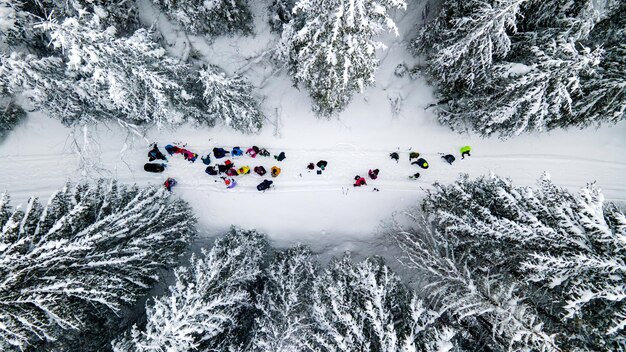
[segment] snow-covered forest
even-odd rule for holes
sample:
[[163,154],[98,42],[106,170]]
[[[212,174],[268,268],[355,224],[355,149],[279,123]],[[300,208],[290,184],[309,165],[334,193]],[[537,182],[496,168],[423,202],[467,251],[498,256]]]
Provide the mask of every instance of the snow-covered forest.
[[65,0],[0,0],[0,351],[227,351],[626,351],[626,16],[626,2],[613,0]]

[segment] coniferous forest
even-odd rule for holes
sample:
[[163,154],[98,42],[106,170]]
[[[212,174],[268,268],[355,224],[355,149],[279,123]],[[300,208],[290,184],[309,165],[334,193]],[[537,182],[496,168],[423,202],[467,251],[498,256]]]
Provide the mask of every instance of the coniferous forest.
[[[250,351],[386,351],[626,351],[626,208],[619,197],[606,197],[598,183],[560,184],[546,172],[531,185],[517,183],[514,177],[458,172],[454,182],[423,182],[410,207],[391,208],[377,239],[394,255],[370,253],[353,248],[328,258],[313,244],[297,240],[277,243],[268,227],[236,224],[215,236],[196,223],[213,220],[183,197],[159,185],[127,184],[115,178],[116,173],[56,185],[59,189],[42,199],[35,184],[23,188],[34,193],[27,201],[12,202],[12,190],[0,183],[0,351],[113,351],[117,352]],[[438,125],[459,135],[507,140],[557,131],[619,126],[626,114],[626,2],[615,0],[267,0],[257,3],[246,0],[0,0],[0,144],[33,114],[43,114],[71,129],[110,123],[137,131],[142,128],[172,131],[187,125],[217,133],[225,130],[252,140],[269,127],[279,139],[281,123],[246,73],[219,66],[191,47],[176,56],[158,26],[145,19],[148,7],[199,48],[198,37],[210,44],[221,39],[259,36],[259,17],[273,37],[272,46],[245,65],[266,62],[270,78],[284,73],[293,87],[310,99],[303,104],[322,124],[340,120],[354,102],[372,101],[384,50],[401,42],[418,64],[396,66],[393,79],[423,79],[432,91],[433,103],[426,108]],[[388,93],[393,116],[402,109],[402,94]],[[396,39],[408,21],[411,27],[411,38]],[[419,16],[399,17],[415,5],[421,9]],[[12,162],[8,157],[0,159],[0,173]],[[388,154],[373,147],[358,153]],[[286,148],[289,159],[299,150]],[[275,223],[289,216],[276,214]]]

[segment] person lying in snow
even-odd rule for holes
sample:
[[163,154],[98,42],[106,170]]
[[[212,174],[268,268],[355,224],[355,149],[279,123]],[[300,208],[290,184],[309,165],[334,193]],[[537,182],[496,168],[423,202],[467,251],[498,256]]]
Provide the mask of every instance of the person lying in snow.
[[390,158],[396,161],[397,163],[399,160],[399,154],[396,152],[392,152],[394,153],[390,153]]
[[420,157],[420,153],[418,152],[410,152],[409,155],[409,161],[413,160],[411,159],[416,159]]
[[171,178],[168,177],[164,183],[164,187],[169,191],[171,192],[171,188],[175,186],[177,183],[175,179]]
[[151,162],[157,159],[163,160],[167,161],[166,156],[162,154],[158,148],[156,143],[154,143],[152,148],[148,153],[149,161]]
[[273,177],[277,177],[281,172],[281,168],[277,167],[278,166],[273,166],[271,169],[271,176]]
[[236,180],[232,178],[230,178],[222,177],[227,188],[230,189],[234,188],[237,184]]
[[237,146],[233,148],[231,152],[231,156],[242,156],[243,154],[243,150],[238,146]]
[[222,173],[227,171],[235,166],[230,160],[226,160],[224,164],[223,165],[219,164],[217,165],[218,169],[219,172]]
[[311,162],[311,164],[310,162],[307,166],[307,169],[312,170],[316,169],[315,168],[315,164]]
[[256,173],[261,176],[264,176],[266,173],[266,169],[262,166],[258,166],[254,167],[255,174]]
[[280,152],[279,155],[276,156],[275,154],[274,158],[278,161],[283,161],[286,157],[286,156],[284,152]]
[[252,146],[252,147],[246,150],[246,155],[247,153],[250,157],[255,158],[259,152],[259,148],[256,146]]
[[193,163],[197,159],[198,155],[199,154],[197,154],[185,149],[182,149],[181,153],[182,153],[185,160],[190,161]]
[[420,177],[420,173],[418,173],[420,172],[416,173],[413,175],[409,176],[409,179],[418,179]]
[[318,161],[316,165],[322,170],[326,170],[324,169],[326,168],[328,163],[324,160],[319,160],[321,161]]
[[441,155],[443,156],[441,158],[445,160],[448,164],[453,165],[451,164],[455,161],[455,157],[453,155],[449,154],[445,155]]
[[420,157],[417,161],[410,163],[413,165],[417,165],[422,168],[424,169],[428,169],[429,165],[427,161],[425,159],[421,158]]
[[209,165],[211,163],[210,154],[208,154],[204,157],[201,157],[202,162],[206,165]]
[[218,147],[214,148],[213,149],[213,154],[216,159],[219,159],[225,157],[225,155],[229,153],[229,152],[222,148],[216,148]]
[[170,155],[176,154],[181,152],[181,148],[174,146],[170,144],[169,144],[165,146],[165,149],[169,154]]
[[258,154],[264,157],[269,157],[270,155],[269,151],[268,151],[264,148],[263,148],[259,150]]
[[144,171],[149,172],[155,173],[159,173],[164,171],[167,165],[166,164],[146,163],[144,166]]
[[358,175],[356,176],[355,177],[355,181],[356,181],[353,186],[355,187],[359,187],[362,186],[367,185],[366,182],[365,178],[362,177]]
[[215,166],[207,166],[207,169],[206,167],[205,171],[208,175],[212,175],[213,176],[218,175],[218,170],[215,169]]
[[463,160],[465,156],[472,156],[470,155],[471,147],[469,146],[464,146],[460,148],[461,156],[461,157]]
[[379,173],[379,169],[377,169],[371,170],[371,168],[368,172],[369,177],[373,180],[377,179]]
[[274,181],[268,180],[267,179],[261,182],[261,183],[257,185],[257,190],[260,191],[264,191],[270,188],[273,182]]
[[229,176],[233,177],[234,176],[238,176],[239,174],[237,170],[238,169],[232,168],[231,168],[226,171],[226,175]]
[[250,172],[250,168],[247,166],[243,166],[239,168],[238,173],[239,175],[243,175],[251,173]]

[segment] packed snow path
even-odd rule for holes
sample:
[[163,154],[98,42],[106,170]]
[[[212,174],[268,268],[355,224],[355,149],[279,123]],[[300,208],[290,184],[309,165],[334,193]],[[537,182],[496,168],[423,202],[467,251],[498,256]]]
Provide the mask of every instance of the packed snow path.
[[[67,180],[92,179],[98,177],[117,177],[122,182],[161,185],[167,177],[174,177],[178,182],[172,193],[192,203],[199,220],[200,228],[210,234],[217,233],[234,224],[267,232],[279,245],[303,242],[319,246],[330,246],[336,251],[357,247],[354,242],[371,240],[381,222],[389,219],[394,212],[416,205],[434,181],[453,182],[461,172],[476,176],[492,172],[512,178],[517,185],[534,185],[544,170],[549,172],[555,183],[574,191],[596,180],[609,201],[626,201],[626,124],[594,130],[557,131],[537,136],[523,136],[506,141],[457,134],[428,121],[413,119],[395,121],[370,119],[365,125],[362,118],[347,118],[341,121],[305,120],[282,126],[283,137],[275,137],[271,130],[254,136],[246,136],[224,129],[200,129],[188,126],[174,131],[147,130],[146,139],[140,138],[116,125],[89,127],[86,140],[80,127],[72,131],[54,120],[35,114],[0,143],[0,190],[9,190],[15,203],[23,202],[32,195],[46,199]],[[244,156],[230,159],[239,167],[262,165],[268,170],[274,164],[282,168],[281,175],[276,178],[252,174],[237,177],[238,187],[228,191],[221,180],[204,172],[205,166],[199,158],[194,164],[179,155],[168,156],[170,165],[162,175],[143,172],[150,141],[157,141],[163,153],[165,144],[183,140],[191,151],[204,155],[214,147],[253,146],[266,147],[273,155],[285,150],[287,158],[282,163],[270,158]],[[355,174],[366,177],[369,168],[380,168],[379,180],[368,180],[368,187],[352,188]],[[408,163],[409,148],[420,152],[431,164],[427,171]],[[322,159],[328,161],[328,168],[321,176],[307,170],[305,165]],[[275,188],[265,192],[257,192],[256,185],[266,178],[275,181]],[[462,160],[457,156],[459,147],[466,144],[472,145],[472,156]],[[450,152],[458,157],[452,166],[440,159],[439,152]],[[400,163],[395,163],[388,155],[399,147]],[[420,180],[408,180],[408,176],[418,171],[422,174]],[[72,150],[77,146],[84,150],[81,156]],[[372,192],[375,186],[381,192]]]

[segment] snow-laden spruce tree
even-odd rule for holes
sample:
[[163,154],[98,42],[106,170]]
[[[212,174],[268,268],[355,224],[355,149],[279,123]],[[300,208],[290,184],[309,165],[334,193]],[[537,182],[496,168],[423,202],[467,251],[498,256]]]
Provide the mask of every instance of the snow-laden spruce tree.
[[427,302],[431,302],[437,310],[444,312],[453,328],[467,330],[472,339],[474,346],[481,346],[487,350],[538,351],[561,351],[554,335],[544,329],[544,324],[533,307],[527,304],[519,286],[508,277],[491,273],[489,266],[481,267],[467,257],[459,247],[463,244],[455,238],[437,229],[430,229],[416,209],[410,209],[402,214],[406,219],[396,218],[395,224],[392,234],[404,253],[400,261],[409,268],[417,270],[424,281],[424,292],[427,296]]
[[[602,58],[602,50],[592,50],[586,47],[580,47],[566,37],[558,36],[539,47],[533,46],[528,49],[532,52],[527,65],[506,63],[492,65],[490,85],[485,88],[476,87],[471,94],[461,97],[454,102],[450,111],[441,110],[439,120],[461,129],[467,124],[484,135],[499,134],[502,138],[518,135],[524,132],[541,131],[563,126],[576,125],[576,117],[580,115],[574,111],[574,102],[580,100],[583,96],[581,89],[581,77],[593,75]],[[583,123],[588,124],[594,123],[589,116]]]
[[68,124],[75,122],[83,114],[97,113],[91,105],[85,103],[79,93],[73,86],[73,80],[65,75],[65,67],[61,58],[53,56],[39,58],[33,55],[28,55],[14,52],[9,55],[0,53],[0,93],[6,97],[22,95],[31,107],[48,111],[53,116]]
[[433,217],[438,231],[451,238],[449,249],[457,256],[464,255],[470,269],[488,270],[493,275],[503,275],[523,286],[527,304],[534,305],[551,330],[562,332],[559,343],[568,349],[611,350],[623,346],[626,309],[626,241],[624,212],[611,204],[605,204],[601,192],[593,185],[589,185],[577,195],[555,186],[545,174],[536,188],[512,186],[511,181],[494,176],[470,180],[466,175],[452,185],[435,184],[435,190],[429,194],[423,205],[424,210]]
[[[613,67],[621,67],[620,55],[623,39],[607,40],[612,34],[617,34],[616,38],[622,38],[624,2],[583,0],[579,1],[555,0],[538,1],[530,0],[457,1],[449,0],[442,4],[438,17],[423,28],[413,45],[417,52],[427,58],[425,70],[436,85],[441,104],[438,109],[440,120],[457,130],[472,129],[484,135],[497,134],[506,138],[523,132],[538,131],[571,126],[584,127],[605,122],[615,123],[625,117],[626,98],[621,87],[625,77],[624,71]],[[595,30],[596,26],[616,29],[608,35],[594,35],[594,32],[607,33],[603,29]]]
[[25,117],[26,114],[24,110],[12,100],[7,99],[7,101],[0,105],[0,138],[2,137],[9,131],[18,124],[21,119]]
[[160,270],[176,263],[179,256],[187,247],[194,232],[194,219],[188,205],[180,200],[170,200],[164,189],[153,187],[143,189],[119,185],[115,182],[101,180],[94,184],[68,185],[52,195],[47,205],[42,205],[36,198],[31,198],[24,207],[10,208],[7,194],[0,196],[0,334],[0,347],[3,351],[14,350],[93,350],[102,349],[114,333],[124,308],[132,306],[158,280]]
[[375,53],[385,46],[374,38],[386,30],[398,34],[397,27],[387,12],[396,9],[403,9],[407,6],[403,0],[351,0],[347,1],[333,0],[299,0],[293,9],[293,20],[284,28],[280,47],[287,51],[279,54],[288,62],[291,75],[295,83],[306,88],[314,102],[314,110],[323,116],[329,116],[342,110],[348,103],[355,92],[362,92],[365,87],[374,84],[378,60]]
[[87,13],[93,14],[93,20],[98,27],[103,30],[111,26],[115,27],[118,33],[129,34],[140,27],[138,15],[138,8],[134,1],[87,0],[48,0],[26,1],[21,1],[25,4],[24,8],[32,14],[40,18],[45,18],[52,14],[57,18],[65,19],[74,17],[76,18],[81,17]]
[[252,32],[252,16],[247,0],[153,0],[155,4],[159,5],[168,16],[179,23],[185,30],[194,34],[205,34],[211,36],[215,36],[239,32],[247,34]]
[[170,351],[215,350],[226,351],[230,348],[237,348],[248,333],[253,319],[251,293],[261,273],[261,266],[266,248],[265,237],[254,231],[244,231],[233,228],[226,236],[217,240],[211,250],[204,250],[201,256],[192,256],[189,267],[181,267],[175,270],[175,283],[171,286],[167,295],[155,298],[146,304],[147,314],[145,327],[134,326],[131,332],[113,343],[114,351]]
[[310,344],[312,329],[311,313],[313,281],[317,275],[317,270],[309,249],[302,246],[298,246],[274,253],[270,266],[264,271],[263,279],[264,283],[263,290],[258,297],[255,306],[259,315],[255,320],[254,333],[251,344],[250,351],[268,351],[283,352],[308,350]]
[[283,26],[290,22],[293,18],[292,11],[296,1],[294,0],[273,0],[271,4],[268,9],[269,23],[272,30],[276,32],[282,32]]
[[471,89],[488,74],[496,59],[505,57],[511,49],[511,43],[510,34],[517,31],[517,20],[520,13],[520,7],[531,0],[495,0],[491,1],[471,0],[464,1],[446,0],[441,5],[440,13],[438,17],[420,30],[419,36],[412,44],[419,53],[425,55],[428,62],[427,70],[430,75],[439,82],[442,90]]
[[30,12],[24,11],[22,1],[10,0],[0,0],[0,44],[2,44],[4,51],[5,46],[13,46],[27,43],[27,39],[32,37],[32,29],[29,28],[34,19]]
[[92,17],[86,15],[82,18],[69,18],[59,23],[55,20],[47,20],[39,25],[50,36],[53,47],[59,49],[64,56],[66,70],[65,75],[73,80],[71,86],[83,104],[88,107],[83,113],[61,109],[48,110],[50,114],[65,121],[86,121],[110,118],[118,118],[134,122],[152,122],[160,126],[181,123],[187,119],[202,121],[205,113],[198,109],[185,89],[194,79],[194,73],[190,66],[167,56],[164,49],[151,39],[151,32],[141,29],[129,37],[117,37],[111,28],[103,31],[97,27]]
[[222,120],[224,124],[242,132],[249,133],[258,132],[263,123],[264,116],[260,110],[257,102],[252,95],[252,85],[242,77],[237,75],[229,77],[218,67],[211,65],[199,71],[198,76],[198,80],[201,84],[203,89],[201,93],[202,98],[206,107],[205,109],[208,115],[207,120],[211,123]]
[[401,283],[399,278],[386,266],[380,258],[369,258],[359,264],[353,264],[351,258],[347,255],[342,258],[333,260],[326,269],[315,281],[313,289],[313,305],[312,309],[313,333],[311,348],[318,351],[392,351],[437,350],[436,346],[440,346],[443,351],[451,350],[454,346],[454,332],[446,327],[437,328],[439,314],[423,308],[423,304]]
[[626,74],[624,68],[626,64],[626,45],[623,40],[626,36],[626,3],[622,2],[620,6],[611,11],[611,15],[597,24],[592,30],[588,41],[600,47],[602,51],[602,60],[592,75],[582,77],[581,82],[582,97],[574,102],[575,122],[579,127],[606,121],[616,123],[624,118],[626,114]]

